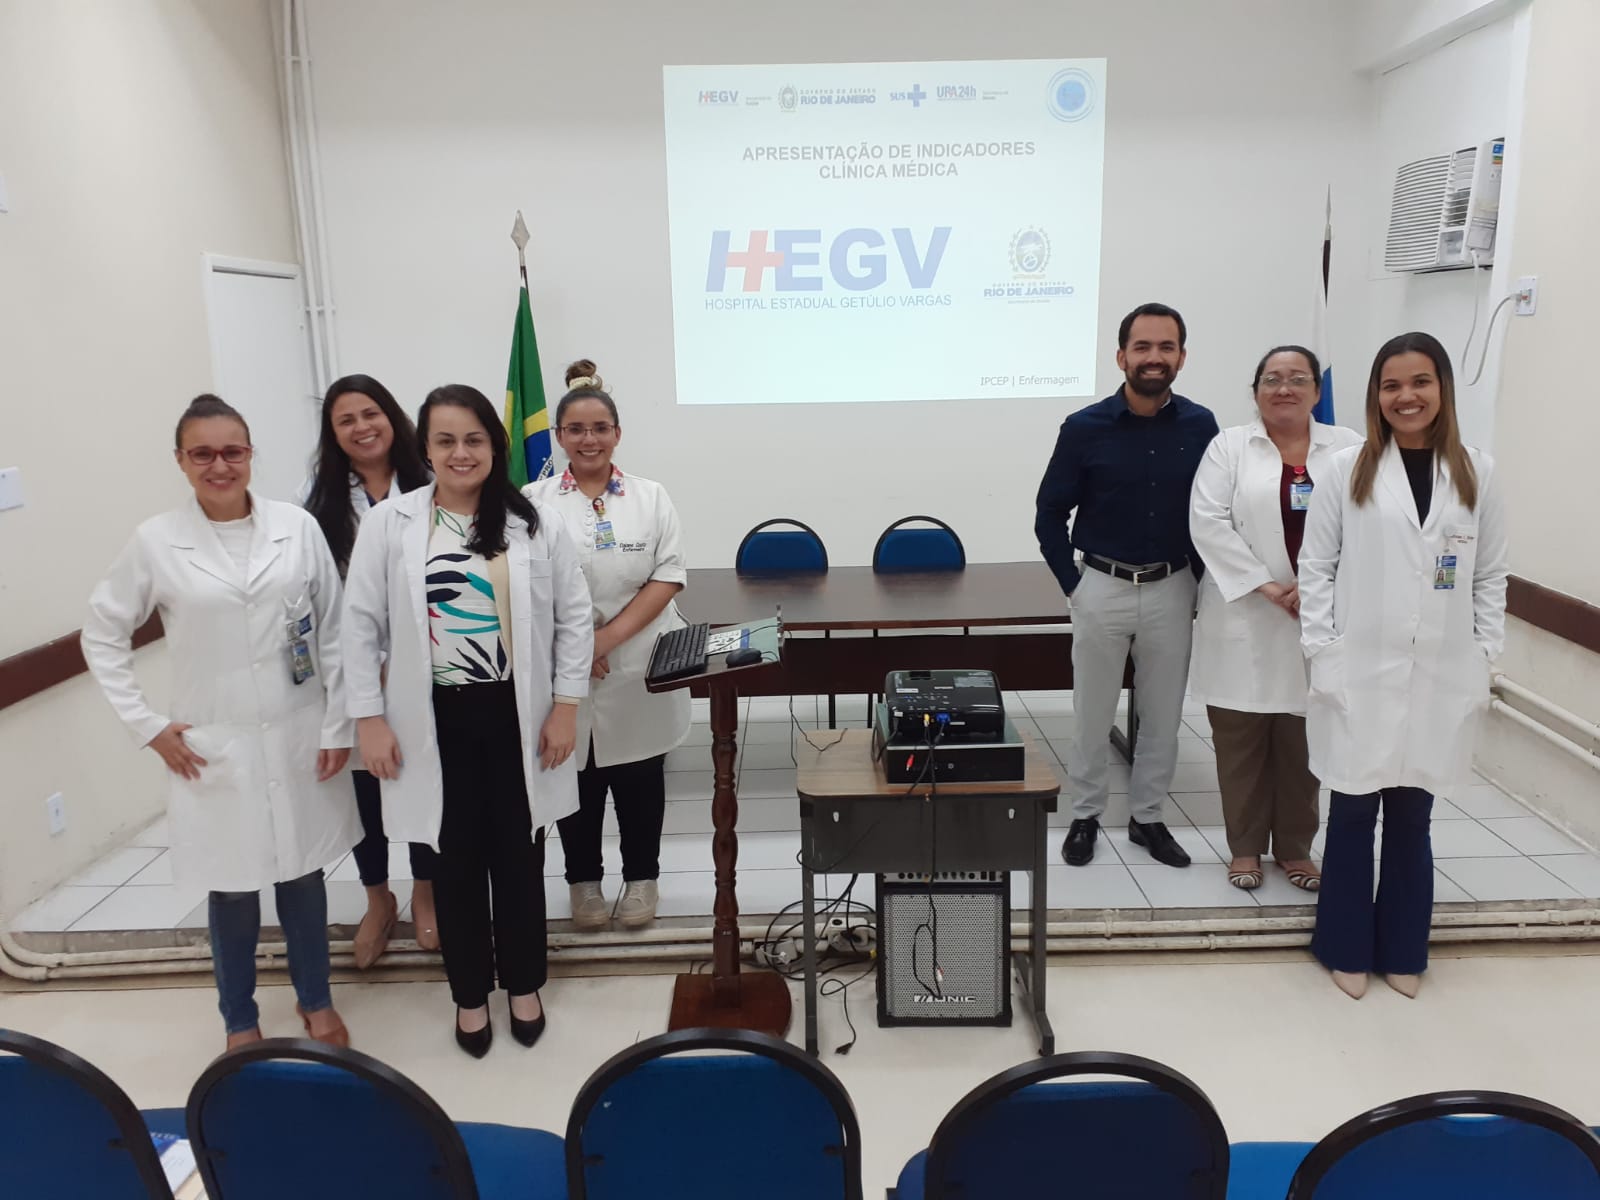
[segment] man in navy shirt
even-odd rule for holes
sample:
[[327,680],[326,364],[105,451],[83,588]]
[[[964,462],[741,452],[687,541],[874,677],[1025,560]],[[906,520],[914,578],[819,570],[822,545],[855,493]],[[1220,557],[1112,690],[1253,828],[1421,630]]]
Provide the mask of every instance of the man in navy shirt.
[[1067,417],[1038,493],[1035,531],[1045,560],[1072,601],[1075,730],[1073,757],[1068,766],[1074,817],[1061,852],[1070,866],[1090,863],[1108,798],[1108,745],[1130,647],[1134,662],[1138,731],[1129,795],[1129,839],[1169,866],[1187,867],[1191,859],[1164,824],[1163,810],[1174,771],[1189,664],[1197,582],[1202,566],[1189,535],[1190,490],[1198,465],[1218,426],[1211,411],[1171,391],[1185,360],[1186,327],[1177,310],[1152,302],[1133,311],[1120,323],[1117,362],[1127,380],[1115,394]]

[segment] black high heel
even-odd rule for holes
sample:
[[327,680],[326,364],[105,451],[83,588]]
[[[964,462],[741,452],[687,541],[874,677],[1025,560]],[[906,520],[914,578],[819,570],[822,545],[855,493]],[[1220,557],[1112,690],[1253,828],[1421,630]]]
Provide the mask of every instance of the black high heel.
[[459,1024],[459,1008],[455,1024],[455,1039],[459,1047],[476,1059],[482,1059],[489,1051],[493,1038],[492,1022],[486,1024],[482,1029],[475,1032],[464,1031]]
[[539,1040],[546,1028],[546,1016],[541,1000],[541,1011],[538,1017],[529,1021],[520,1020],[512,1013],[510,1017],[510,1029],[515,1040],[523,1046],[530,1048]]

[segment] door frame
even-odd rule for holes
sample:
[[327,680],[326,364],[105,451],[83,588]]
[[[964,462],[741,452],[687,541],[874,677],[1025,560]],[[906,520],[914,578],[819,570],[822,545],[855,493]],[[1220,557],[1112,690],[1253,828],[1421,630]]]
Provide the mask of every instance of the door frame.
[[[220,390],[221,349],[214,315],[215,295],[214,281],[217,274],[248,275],[292,280],[301,284],[302,272],[298,264],[252,259],[206,252],[202,254],[202,291],[206,315],[213,392]],[[311,388],[316,388],[315,371],[308,341],[305,347],[307,375]],[[317,399],[316,394],[308,391],[307,399]]]

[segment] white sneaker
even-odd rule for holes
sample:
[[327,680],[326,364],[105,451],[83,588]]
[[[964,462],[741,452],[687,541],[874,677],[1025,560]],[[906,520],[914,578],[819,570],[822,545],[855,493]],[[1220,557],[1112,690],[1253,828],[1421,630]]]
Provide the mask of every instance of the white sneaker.
[[617,907],[617,920],[626,929],[639,929],[651,924],[656,918],[658,902],[658,885],[656,879],[627,882]]
[[603,893],[601,882],[589,881],[569,885],[571,912],[574,927],[580,931],[600,931],[609,927],[611,920],[610,908]]

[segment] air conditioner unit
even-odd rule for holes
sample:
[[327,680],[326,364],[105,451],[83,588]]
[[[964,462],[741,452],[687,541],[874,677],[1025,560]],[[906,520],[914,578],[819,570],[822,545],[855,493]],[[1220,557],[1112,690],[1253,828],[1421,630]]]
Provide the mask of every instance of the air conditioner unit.
[[1385,267],[1392,272],[1412,272],[1457,269],[1492,264],[1504,152],[1504,139],[1497,139],[1475,146],[1405,164],[1397,171],[1385,252]]

